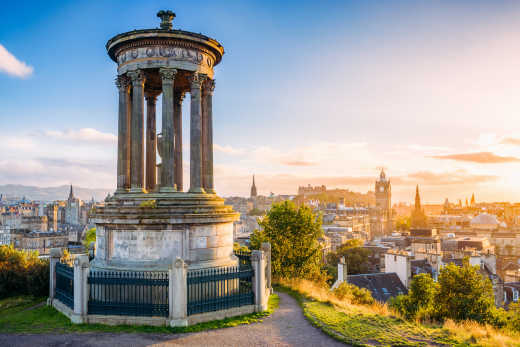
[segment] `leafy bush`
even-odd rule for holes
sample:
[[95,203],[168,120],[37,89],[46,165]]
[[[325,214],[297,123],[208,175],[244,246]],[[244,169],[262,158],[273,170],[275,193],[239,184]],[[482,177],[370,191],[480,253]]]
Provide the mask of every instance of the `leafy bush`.
[[322,258],[321,246],[318,240],[323,234],[321,227],[321,216],[315,215],[309,207],[305,206],[297,207],[292,201],[285,201],[280,203],[275,203],[263,219],[259,223],[261,230],[255,230],[251,237],[251,249],[259,249],[262,242],[269,242],[271,246],[272,272],[274,277],[295,277],[319,281],[325,283],[327,275],[321,272]]
[[508,325],[507,315],[496,309],[494,303],[494,294],[490,280],[482,275],[477,266],[471,266],[466,260],[462,267],[451,264],[446,265],[441,269],[438,282],[434,282],[430,275],[422,274],[415,276],[411,282],[409,294],[396,297],[390,301],[390,306],[408,319],[417,319],[423,321],[431,320],[446,321],[450,319],[456,322],[470,320],[480,323],[488,323],[498,327]]
[[48,295],[49,285],[49,262],[38,258],[37,252],[27,252],[15,250],[13,246],[8,246],[2,245],[0,248],[0,299],[8,297],[26,294],[39,297]]
[[347,300],[354,304],[365,305],[371,305],[375,303],[375,301],[371,294],[368,290],[364,288],[360,288],[352,284],[347,283],[343,281],[338,287],[333,290],[333,294],[340,300]]
[[400,295],[390,300],[389,305],[408,319],[413,319],[428,320],[432,317],[434,310],[433,303],[434,297],[437,291],[437,286],[429,274],[419,274],[414,277],[410,285],[410,289],[408,295]]

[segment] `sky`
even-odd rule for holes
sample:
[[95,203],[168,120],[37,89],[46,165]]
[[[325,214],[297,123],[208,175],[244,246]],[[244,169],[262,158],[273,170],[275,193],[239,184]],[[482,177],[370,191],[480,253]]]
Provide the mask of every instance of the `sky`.
[[[327,1],[126,1],[77,1],[5,2],[0,13],[0,183],[33,185],[45,187],[72,183],[87,188],[115,188],[118,96],[114,81],[117,66],[106,54],[105,43],[116,34],[136,29],[158,27],[157,10],[170,9],[176,13],[174,27],[207,35],[220,41],[226,50],[222,61],[215,69],[216,86],[213,100],[215,167],[215,185],[220,196],[248,195],[253,173],[260,194],[295,194],[299,185],[322,185],[364,192],[371,190],[382,166],[392,181],[393,201],[413,202],[416,183],[420,186],[423,201],[433,203],[462,200],[474,193],[478,201],[520,201],[520,50],[518,46],[520,9],[519,1]],[[183,106],[184,125],[188,124],[189,96]],[[188,143],[184,143],[185,159],[189,159]],[[189,139],[187,126],[183,138]]]

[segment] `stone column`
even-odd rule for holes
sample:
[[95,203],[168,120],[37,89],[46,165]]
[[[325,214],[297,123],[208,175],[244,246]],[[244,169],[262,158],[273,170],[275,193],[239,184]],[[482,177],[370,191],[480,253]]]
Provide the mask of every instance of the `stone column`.
[[254,280],[253,287],[255,295],[255,311],[260,312],[267,310],[268,306],[268,295],[266,290],[266,286],[265,265],[266,267],[265,259],[265,255],[263,251],[253,250],[251,256],[251,264],[254,271]]
[[169,68],[160,68],[159,72],[162,80],[162,129],[161,152],[162,163],[161,164],[161,183],[160,192],[172,192],[176,191],[175,184],[175,180],[173,163],[174,145],[174,128],[173,119],[174,107],[173,103],[174,89],[174,81],[177,70]]
[[174,95],[174,112],[173,125],[175,134],[174,137],[174,162],[175,180],[177,191],[183,191],[183,169],[182,146],[182,104],[185,94],[186,93],[178,91]]
[[128,74],[132,82],[132,102],[131,125],[131,163],[130,167],[131,177],[131,192],[136,193],[144,192],[144,138],[144,87],[145,79],[144,74],[141,70],[129,71]]
[[202,126],[201,103],[201,86],[207,76],[203,74],[193,73],[191,80],[191,91],[190,128],[190,186],[189,193],[205,193],[202,183]]
[[146,93],[147,109],[147,115],[146,142],[146,187],[147,191],[151,191],[155,189],[156,185],[157,176],[156,175],[156,151],[157,147],[156,128],[156,105],[157,93],[150,91]]
[[170,326],[174,327],[177,326],[188,326],[187,313],[187,264],[178,256],[169,269],[169,302]]
[[129,88],[130,84],[129,77],[122,75],[117,77],[115,82],[119,92],[118,132],[118,146],[117,169],[117,188],[116,193],[122,193],[127,191],[130,187],[130,114],[131,106],[129,103],[130,90]]
[[89,297],[87,280],[89,271],[89,261],[87,255],[80,255],[74,259],[74,313],[71,319],[72,323],[78,324],[85,323],[88,310],[88,299]]
[[263,242],[262,244],[261,242],[261,250],[264,252],[266,260],[266,285],[269,291],[269,294],[273,293],[272,292],[271,270],[271,244],[267,242]]
[[212,116],[212,99],[215,82],[214,80],[209,80],[203,85],[202,94],[202,157],[203,179],[203,187],[207,193],[215,194],[213,174],[213,139]]
[[56,290],[56,265],[59,261],[60,263],[60,258],[62,257],[63,253],[61,248],[52,248],[50,251],[50,262],[49,266],[50,270],[49,285],[49,297],[47,303],[48,305],[52,305],[52,302],[55,296]]

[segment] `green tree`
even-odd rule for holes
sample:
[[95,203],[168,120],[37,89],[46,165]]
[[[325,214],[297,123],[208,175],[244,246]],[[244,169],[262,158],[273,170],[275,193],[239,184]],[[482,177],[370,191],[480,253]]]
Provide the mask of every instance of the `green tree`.
[[89,246],[91,242],[95,242],[96,240],[96,227],[89,229],[86,233],[85,239],[83,243],[85,247],[87,247]]
[[309,207],[303,206],[297,207],[292,201],[286,201],[274,204],[266,215],[259,223],[261,229],[254,231],[251,237],[251,249],[259,249],[262,242],[271,242],[272,276],[285,277],[294,277],[320,281],[324,279],[320,270],[321,266],[321,246],[317,239],[322,236],[321,221],[321,216],[315,215]]
[[398,230],[409,230],[411,225],[411,218],[406,216],[398,216],[395,221],[395,229]]
[[347,266],[347,270],[348,274],[356,274],[367,273],[369,270],[368,262],[370,251],[362,247],[363,241],[359,239],[352,239],[348,240],[343,244],[334,252],[329,253],[326,258],[328,266],[336,267],[340,259],[344,256]]
[[47,260],[39,259],[37,252],[28,252],[17,250],[12,246],[0,245],[0,299],[11,296],[22,295],[27,294],[35,296],[44,296],[48,294],[49,282],[49,263]]
[[438,279],[439,288],[434,297],[436,312],[437,316],[442,319],[450,318],[456,320],[474,320],[478,322],[491,322],[495,308],[494,301],[494,295],[491,281],[480,273],[478,266],[471,266],[467,260],[465,260],[463,266],[459,267],[453,264],[449,264],[443,267],[440,271]]
[[433,302],[434,304],[434,298],[437,291],[437,285],[429,274],[419,274],[414,276],[410,284],[410,289],[408,295],[402,295],[391,301],[391,306],[395,308],[408,319],[413,319],[417,317],[424,318],[432,316],[434,311]]

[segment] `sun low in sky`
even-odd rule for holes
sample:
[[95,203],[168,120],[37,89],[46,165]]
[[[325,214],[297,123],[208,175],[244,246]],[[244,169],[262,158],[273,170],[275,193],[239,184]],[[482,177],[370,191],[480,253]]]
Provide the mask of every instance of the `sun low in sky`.
[[[455,201],[476,194],[479,201],[519,201],[520,191],[520,71],[519,63],[520,1],[247,1],[225,1],[197,1],[181,2],[161,1],[6,2],[0,15],[0,183],[48,186],[71,183],[90,188],[115,188],[116,177],[117,91],[114,82],[116,67],[106,54],[105,43],[112,35],[134,29],[157,27],[156,11],[174,6],[176,28],[203,33],[220,41],[227,51],[217,69],[214,102],[215,180],[219,195],[247,195],[253,172],[260,194],[296,192],[298,185],[324,185],[364,192],[372,189],[380,167],[385,167],[392,182],[393,200],[411,202],[418,183],[425,202]],[[188,97],[184,109],[184,124],[188,124]]]

